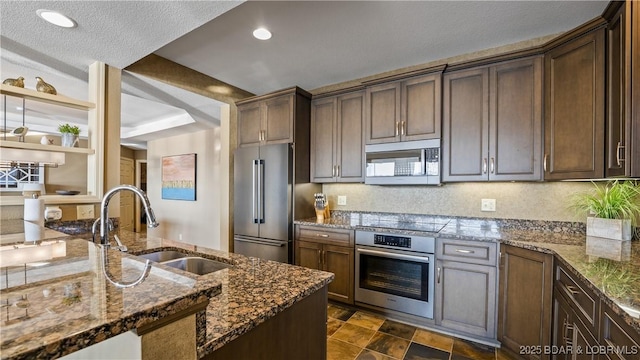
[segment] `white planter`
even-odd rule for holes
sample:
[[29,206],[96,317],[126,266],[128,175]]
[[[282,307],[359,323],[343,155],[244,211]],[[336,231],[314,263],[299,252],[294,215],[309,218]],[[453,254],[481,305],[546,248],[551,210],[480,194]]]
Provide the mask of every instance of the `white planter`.
[[625,219],[621,220],[617,219],[606,219],[594,217],[587,217],[587,235],[590,236],[619,240],[631,240],[632,235],[631,228],[631,219]]

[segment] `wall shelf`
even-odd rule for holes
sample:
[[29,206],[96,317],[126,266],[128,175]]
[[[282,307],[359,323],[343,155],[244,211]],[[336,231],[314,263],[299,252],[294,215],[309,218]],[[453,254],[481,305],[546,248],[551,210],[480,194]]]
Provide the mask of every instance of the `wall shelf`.
[[33,143],[29,143],[14,141],[4,140],[0,140],[0,148],[14,148],[34,150],[51,151],[70,153],[79,153],[84,154],[91,155],[95,154],[95,150],[86,148],[66,147],[55,145],[45,145]]
[[46,93],[42,93],[34,90],[17,87],[3,84],[0,84],[0,94],[7,95],[20,98],[29,99],[41,102],[83,110],[88,110],[97,107],[94,103],[75,99],[59,95],[54,95]]

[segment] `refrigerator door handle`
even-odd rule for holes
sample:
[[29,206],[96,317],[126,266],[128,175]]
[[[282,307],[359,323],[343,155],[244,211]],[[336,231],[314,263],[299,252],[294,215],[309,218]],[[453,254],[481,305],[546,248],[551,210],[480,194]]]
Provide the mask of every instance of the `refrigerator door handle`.
[[258,165],[258,160],[254,158],[253,162],[252,173],[252,213],[253,223],[258,223],[259,221],[257,211],[258,203],[257,205],[258,197],[258,183],[259,181],[257,177],[259,172],[257,171]]
[[234,239],[235,241],[253,243],[271,246],[281,247],[285,246],[286,242],[282,241],[277,241],[265,239],[258,239],[250,238],[239,236],[235,236]]
[[265,210],[264,197],[265,184],[264,183],[264,168],[265,162],[262,158],[258,162],[259,166],[258,177],[258,213],[259,223],[265,223],[264,214]]

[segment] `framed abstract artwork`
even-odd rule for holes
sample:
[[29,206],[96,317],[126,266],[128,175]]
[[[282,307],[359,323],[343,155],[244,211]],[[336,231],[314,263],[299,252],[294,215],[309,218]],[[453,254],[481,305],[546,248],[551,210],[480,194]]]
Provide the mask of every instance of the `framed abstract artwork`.
[[162,157],[162,199],[181,200],[196,201],[196,153],[189,154],[170,156]]

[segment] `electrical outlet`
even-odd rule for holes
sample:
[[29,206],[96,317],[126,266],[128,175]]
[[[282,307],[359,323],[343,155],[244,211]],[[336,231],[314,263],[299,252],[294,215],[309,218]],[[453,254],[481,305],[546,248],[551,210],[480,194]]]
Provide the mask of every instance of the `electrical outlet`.
[[481,199],[481,211],[496,211],[496,199]]
[[90,204],[91,205],[77,205],[77,219],[92,219],[95,217],[94,214],[94,205]]
[[337,204],[340,205],[347,205],[347,196],[343,195],[339,195],[337,198]]

